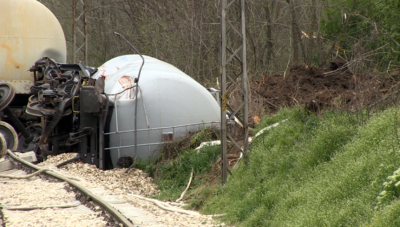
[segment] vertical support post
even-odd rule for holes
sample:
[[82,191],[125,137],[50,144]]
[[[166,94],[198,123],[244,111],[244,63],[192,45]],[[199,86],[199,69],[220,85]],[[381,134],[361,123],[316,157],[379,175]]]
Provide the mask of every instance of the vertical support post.
[[246,41],[245,12],[245,0],[241,0],[241,24],[242,46],[241,60],[242,66],[242,85],[241,83],[243,94],[242,93],[243,110],[242,108],[243,114],[243,118],[242,118],[244,130],[242,140],[243,138],[243,151],[246,165],[249,165],[249,156],[248,149],[249,145],[248,136],[249,136],[248,129],[248,90],[247,67],[247,53],[246,55],[247,49]]
[[99,124],[99,131],[98,133],[99,137],[99,141],[98,150],[99,154],[98,167],[102,170],[106,169],[105,168],[105,160],[104,143],[104,120],[103,122],[104,115],[100,115],[98,120]]
[[83,61],[85,65],[88,65],[88,48],[87,35],[88,37],[87,28],[86,13],[87,7],[86,0],[73,0],[73,56],[73,63],[77,63],[79,61]]
[[220,100],[221,106],[221,147],[222,169],[222,184],[225,184],[227,179],[227,172],[228,168],[227,165],[227,127],[226,110],[227,106],[226,93],[226,66],[227,62],[226,55],[226,46],[227,42],[226,33],[226,12],[227,0],[221,0],[221,70],[221,102]]
[[[245,10],[245,0],[221,0],[221,140],[222,172],[222,183],[225,184],[227,179],[228,166],[227,153],[235,146],[243,152],[246,158],[246,164],[249,164],[248,149],[248,100],[247,77],[246,50]],[[240,122],[243,127],[237,136],[236,130],[227,131],[227,126],[230,121],[236,118]],[[234,91],[239,91],[241,98],[240,103],[229,103],[229,94]],[[228,147],[228,141],[231,142]],[[229,120],[226,119],[228,114]]]

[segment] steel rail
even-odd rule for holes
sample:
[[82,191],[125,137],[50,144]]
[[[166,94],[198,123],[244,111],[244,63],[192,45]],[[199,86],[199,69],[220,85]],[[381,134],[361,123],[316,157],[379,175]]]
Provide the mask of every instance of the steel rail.
[[[111,215],[111,217],[106,217],[108,224],[116,221],[118,222],[116,226],[120,226],[121,223],[125,227],[133,227],[135,226],[132,222],[127,219],[117,210],[104,201],[100,198],[89,191],[84,187],[73,181],[63,176],[52,171],[46,171],[40,174],[45,174],[62,181],[67,182],[71,186],[77,190],[84,195],[91,198],[86,200],[86,202],[93,202],[97,205],[101,207],[103,211],[104,211]],[[19,163],[31,169],[38,171],[43,169],[39,167],[20,158],[10,150],[8,148],[7,154],[13,159]]]

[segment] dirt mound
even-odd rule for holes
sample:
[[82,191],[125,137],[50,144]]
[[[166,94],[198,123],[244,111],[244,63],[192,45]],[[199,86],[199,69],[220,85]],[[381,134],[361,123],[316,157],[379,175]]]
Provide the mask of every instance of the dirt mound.
[[289,72],[286,76],[280,75],[263,75],[261,80],[254,81],[251,91],[261,97],[264,104],[263,109],[265,113],[274,113],[282,107],[288,107],[300,104],[309,110],[317,113],[321,113],[325,110],[331,109],[358,110],[375,107],[378,105],[390,105],[398,101],[397,94],[399,90],[398,82],[400,81],[400,75],[379,75],[377,76],[353,74],[346,66],[346,62],[340,61],[332,61],[327,69],[323,69],[305,65],[295,65],[291,67]]

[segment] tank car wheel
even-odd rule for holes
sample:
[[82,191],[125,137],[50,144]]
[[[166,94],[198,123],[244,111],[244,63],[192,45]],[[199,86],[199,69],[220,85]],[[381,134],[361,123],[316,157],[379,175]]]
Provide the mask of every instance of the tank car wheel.
[[6,83],[0,83],[0,111],[4,109],[4,108],[8,106],[13,99],[15,95],[15,92],[12,86]]
[[3,135],[1,133],[0,136],[0,158],[4,157],[7,152],[7,143]]
[[0,134],[2,134],[5,140],[7,145],[7,149],[16,150],[18,146],[18,137],[16,132],[14,128],[9,124],[3,121],[0,121]]

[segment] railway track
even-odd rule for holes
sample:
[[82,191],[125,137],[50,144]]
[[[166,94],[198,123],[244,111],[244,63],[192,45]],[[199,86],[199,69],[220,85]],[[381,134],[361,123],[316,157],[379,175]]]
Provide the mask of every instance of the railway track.
[[[62,175],[56,171],[46,168],[41,168],[20,158],[9,149],[7,153],[9,160],[15,163],[15,168],[4,172],[0,172],[0,185],[2,192],[0,198],[0,214],[2,218],[0,222],[1,226],[124,226],[129,227],[134,226],[138,226],[126,217],[118,210],[102,197],[97,195],[91,190],[84,187],[79,184],[77,179],[72,179]],[[7,193],[11,193],[11,195],[5,197]]]
[[[125,169],[113,169],[105,171],[99,169],[92,165],[79,162],[70,162],[62,166],[60,164],[73,159],[77,155],[70,153],[49,157],[47,161],[34,165],[21,159],[12,152],[8,150],[5,161],[12,160],[15,168],[3,172],[2,163],[0,158],[0,175],[31,176],[26,179],[17,179],[0,177],[0,216],[0,226],[16,226],[20,227],[27,226],[32,227],[41,226],[88,226],[92,227],[103,226],[129,226],[152,227],[190,227],[211,227],[220,226],[219,222],[215,220],[209,215],[202,215],[197,212],[180,208],[178,204],[171,202],[165,202],[148,198],[159,193],[152,181],[142,170],[132,169],[128,174]],[[98,201],[102,201],[109,206],[104,209]],[[120,215],[116,217],[110,212],[119,211]],[[57,179],[57,174],[64,178]],[[127,224],[120,220],[128,220]],[[19,154],[20,157],[28,153]],[[87,189],[80,192],[80,188]],[[172,210],[169,205],[173,206]]]

